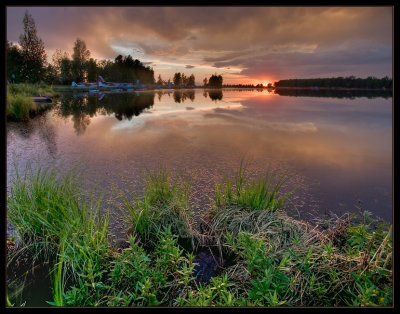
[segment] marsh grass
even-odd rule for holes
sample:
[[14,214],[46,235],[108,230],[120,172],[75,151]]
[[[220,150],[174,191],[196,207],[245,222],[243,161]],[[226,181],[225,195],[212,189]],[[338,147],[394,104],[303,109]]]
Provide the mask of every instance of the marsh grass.
[[225,176],[224,182],[215,184],[215,203],[218,208],[222,208],[228,206],[236,206],[246,210],[264,210],[275,211],[280,208],[281,208],[286,199],[293,193],[295,189],[287,193],[279,195],[279,189],[292,177],[287,173],[280,174],[269,169],[266,172],[263,176],[251,179],[248,177],[246,166],[242,159],[236,178]]
[[214,240],[210,241],[217,245],[222,256],[222,251],[229,252],[229,246],[227,242],[228,237],[237,237],[240,232],[248,232],[254,235],[265,237],[272,237],[274,245],[280,244],[286,239],[295,236],[299,236],[300,229],[293,225],[289,224],[278,218],[277,212],[283,213],[282,208],[285,201],[287,200],[297,187],[286,193],[281,193],[280,188],[292,177],[287,173],[280,174],[269,169],[260,177],[250,178],[247,173],[246,166],[242,159],[239,169],[235,178],[225,176],[223,183],[215,183],[215,205],[205,212],[202,218],[202,224],[204,232]]
[[[32,266],[38,261],[54,263],[58,260],[58,265],[55,271],[54,291],[57,305],[62,301],[60,291],[61,282],[73,281],[84,275],[93,282],[94,273],[100,269],[110,248],[108,244],[108,214],[100,215],[100,198],[95,201],[91,201],[80,191],[78,169],[74,169],[65,173],[60,173],[55,170],[43,169],[33,170],[28,163],[22,174],[16,169],[16,174],[12,181],[12,186],[7,202],[7,213],[9,221],[14,225],[18,238],[20,250],[19,254],[14,254],[11,259],[15,258],[20,255],[22,251],[30,253]],[[64,281],[59,276],[62,269],[63,278],[68,274]]]
[[131,231],[137,234],[147,243],[158,238],[158,234],[162,231],[164,227],[170,227],[173,233],[179,236],[180,239],[189,239],[192,243],[195,235],[192,218],[192,210],[189,204],[189,199],[191,184],[191,180],[184,180],[182,176],[172,179],[169,170],[162,167],[154,171],[147,170],[147,177],[145,183],[144,196],[141,198],[135,197],[134,202],[131,202],[124,196],[124,203],[126,207],[124,214],[126,220],[131,227]]
[[[204,215],[203,234],[193,228],[189,202],[191,182],[181,177],[172,178],[170,172],[163,168],[148,173],[143,195],[132,201],[125,198],[125,218],[131,227],[127,239],[128,247],[118,250],[110,244],[108,231],[109,215],[100,215],[101,197],[91,201],[82,195],[75,175],[71,173],[61,174],[50,170],[26,171],[16,175],[7,204],[8,218],[15,225],[20,243],[16,251],[27,250],[48,259],[53,280],[53,300],[47,303],[59,306],[312,306],[391,306],[393,301],[392,290],[392,227],[384,223],[379,223],[365,210],[358,216],[347,214],[314,225],[289,217],[282,207],[289,194],[281,194],[279,188],[288,180],[268,175],[256,180],[246,177],[241,165],[235,181],[231,180],[218,186],[215,205]],[[180,245],[180,239],[194,239],[212,251],[217,251],[221,257],[220,269],[209,282],[198,282],[194,274],[196,264],[194,260],[195,248]],[[8,303],[16,303],[8,294]]]
[[29,118],[30,111],[35,105],[31,97],[27,96],[20,95],[14,96],[7,92],[7,103],[6,110],[7,116],[11,116],[22,120]]
[[215,206],[205,213],[202,226],[209,244],[219,249],[220,256],[234,260],[222,272],[228,275],[228,280],[235,285],[235,305],[252,306],[279,306],[283,305],[300,306],[386,306],[391,304],[391,262],[392,258],[391,227],[383,224],[376,224],[377,220],[371,218],[369,212],[362,212],[361,217],[349,214],[333,219],[323,228],[317,224],[313,226],[305,222],[288,217],[282,206],[291,193],[279,194],[280,187],[289,180],[288,175],[280,176],[269,171],[262,178],[250,179],[247,175],[242,163],[235,179],[227,178],[220,184],[216,184]]
[[30,96],[34,97],[37,96],[54,96],[58,93],[54,92],[53,88],[45,84],[28,84],[22,83],[20,84],[9,84],[7,85],[7,89],[11,95],[15,95]]
[[7,206],[8,218],[15,227],[18,235],[23,246],[28,247],[33,246],[35,251],[40,252],[43,250],[46,252],[52,251],[59,244],[60,236],[67,228],[71,228],[71,223],[74,219],[81,220],[83,212],[79,206],[77,199],[78,193],[78,189],[73,178],[74,174],[72,172],[60,177],[56,171],[51,171],[47,169],[40,169],[35,173],[28,164],[22,175],[16,167],[16,175],[12,180],[12,185],[10,194],[7,200]]
[[39,96],[58,96],[59,94],[55,92],[52,88],[46,85],[42,84],[7,84],[6,113],[8,118],[19,120],[24,120],[28,119],[31,115],[36,114],[43,111],[48,109],[51,105],[46,103],[44,104],[36,104],[32,99],[32,97]]

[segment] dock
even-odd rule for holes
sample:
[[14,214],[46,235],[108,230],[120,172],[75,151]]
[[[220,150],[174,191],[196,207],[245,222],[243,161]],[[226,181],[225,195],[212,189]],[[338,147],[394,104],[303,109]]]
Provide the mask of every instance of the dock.
[[53,100],[49,97],[42,96],[40,97],[31,97],[34,102],[37,103],[51,103],[52,101]]

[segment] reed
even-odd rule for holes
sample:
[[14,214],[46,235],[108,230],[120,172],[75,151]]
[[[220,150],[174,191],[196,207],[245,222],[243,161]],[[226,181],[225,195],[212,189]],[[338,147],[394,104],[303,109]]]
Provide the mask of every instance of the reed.
[[33,101],[32,97],[41,96],[58,96],[60,95],[51,88],[51,87],[44,84],[21,84],[7,84],[6,111],[7,117],[18,120],[26,120],[33,114],[43,111],[47,109],[52,105],[49,104],[37,104]]
[[[129,246],[124,249],[116,249],[109,240],[109,215],[100,213],[101,198],[84,194],[74,171],[63,173],[46,169],[31,170],[28,166],[23,173],[16,172],[7,202],[8,217],[16,228],[18,244],[14,252],[31,251],[36,259],[43,258],[51,265],[54,300],[49,304],[63,306],[331,306],[391,306],[393,301],[392,290],[393,254],[392,227],[364,212],[359,215],[349,214],[318,222],[314,225],[291,218],[283,210],[288,194],[280,194],[280,187],[288,180],[268,175],[256,180],[246,177],[241,165],[236,180],[225,181],[225,185],[217,185],[216,203],[205,215],[202,234],[193,227],[191,210],[189,204],[191,181],[173,177],[164,167],[148,174],[143,195],[132,202],[125,198],[125,213],[131,229],[127,239]],[[202,245],[220,253],[221,263],[216,276],[206,283],[197,282],[194,273],[195,247],[185,247],[180,244],[182,238],[199,240],[208,239]],[[8,294],[7,304],[17,303]]]
[[134,202],[130,202],[127,197],[123,197],[126,208],[124,212],[126,220],[131,227],[131,230],[141,236],[147,242],[151,242],[152,239],[156,239],[158,234],[165,227],[170,227],[173,233],[184,239],[194,239],[194,231],[192,217],[192,211],[189,204],[189,197],[191,185],[191,181],[183,179],[183,177],[172,179],[169,171],[164,168],[160,168],[154,171],[147,171],[147,177],[145,183],[144,197],[140,198],[136,197]]
[[7,85],[7,89],[11,95],[15,95],[13,96],[19,95],[32,97],[39,96],[54,96],[58,94],[53,90],[53,88],[47,85],[43,84],[28,84],[22,83],[20,84],[9,84]]
[[29,118],[30,110],[33,109],[34,105],[35,105],[33,101],[30,96],[17,95],[15,96],[7,92],[7,103],[6,110],[7,116],[10,116],[16,118],[16,119],[25,120]]

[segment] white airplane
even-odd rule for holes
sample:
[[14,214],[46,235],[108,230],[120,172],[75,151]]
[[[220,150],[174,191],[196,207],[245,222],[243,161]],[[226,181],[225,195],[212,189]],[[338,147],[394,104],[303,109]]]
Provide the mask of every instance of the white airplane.
[[96,83],[81,83],[77,84],[77,83],[73,81],[72,83],[72,87],[81,88],[88,88],[90,89],[98,87]]
[[102,76],[98,76],[97,83],[97,84],[99,87],[112,88],[132,88],[133,86],[133,84],[129,83],[120,83],[106,82]]

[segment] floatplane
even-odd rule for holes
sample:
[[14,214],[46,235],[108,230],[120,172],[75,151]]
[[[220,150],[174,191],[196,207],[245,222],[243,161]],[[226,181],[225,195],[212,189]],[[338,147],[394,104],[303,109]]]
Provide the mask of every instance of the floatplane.
[[120,88],[125,89],[132,88],[135,86],[131,83],[122,83],[106,82],[103,78],[102,76],[99,76],[97,81],[97,85],[98,87],[111,88]]
[[[96,82],[82,82],[80,83],[72,82],[72,87],[79,88],[84,88],[91,89],[92,92],[98,91],[99,87],[110,89],[118,89],[127,90],[132,89],[132,91],[134,87],[138,87],[140,86],[139,82],[137,82],[137,86],[135,86],[131,83],[122,83],[110,82],[106,82],[102,76],[98,76],[98,78]],[[97,90],[92,90],[95,89]]]

